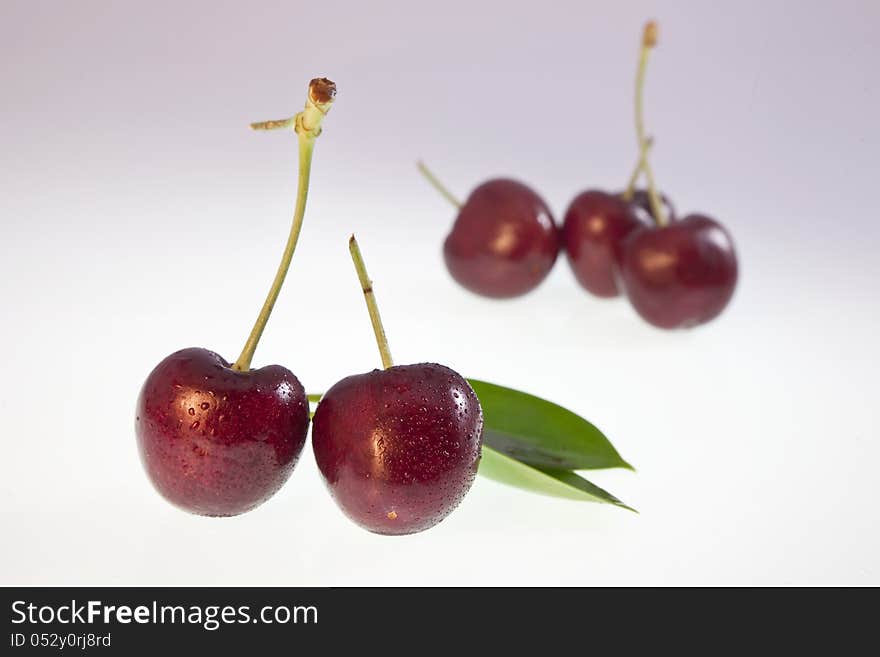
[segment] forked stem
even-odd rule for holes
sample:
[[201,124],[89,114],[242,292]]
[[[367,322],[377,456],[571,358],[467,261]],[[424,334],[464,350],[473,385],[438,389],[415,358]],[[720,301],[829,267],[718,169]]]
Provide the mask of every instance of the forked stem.
[[417,161],[417,167],[422,174],[431,185],[448,201],[454,206],[461,209],[462,204],[459,199],[452,194],[427,167],[422,161]]
[[645,76],[649,54],[652,48],[656,46],[658,37],[658,27],[656,22],[650,20],[645,26],[643,33],[636,79],[635,100],[635,120],[637,137],[640,151],[643,155],[640,159],[641,167],[645,174],[652,213],[658,225],[662,226],[666,225],[667,221],[656,187],[653,171],[647,156],[647,138],[645,133],[643,115],[643,93]]
[[372,283],[368,275],[360,249],[355,236],[351,235],[349,242],[349,248],[352,260],[358,276],[364,296],[384,369],[388,369],[394,365],[373,290]]
[[639,158],[633,170],[626,188],[622,195],[623,200],[628,202],[632,200],[634,195],[635,189],[638,179],[642,172],[647,161],[647,157],[650,150],[653,146],[653,138],[649,137],[643,142],[640,152]]
[[272,130],[292,127],[298,136],[299,158],[298,190],[291,228],[281,260],[268,294],[240,355],[232,367],[235,371],[249,371],[255,351],[279,294],[290,266],[302,227],[308,193],[314,141],[321,132],[321,123],[331,106],[336,93],[336,85],[325,77],[311,80],[304,110],[289,119],[262,122],[250,124],[253,130]]

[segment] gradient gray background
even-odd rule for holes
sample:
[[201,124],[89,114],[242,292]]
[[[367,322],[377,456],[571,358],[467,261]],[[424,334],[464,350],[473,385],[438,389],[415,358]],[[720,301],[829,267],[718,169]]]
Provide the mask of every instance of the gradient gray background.
[[[222,3],[3,2],[0,6],[0,343],[4,348],[0,395],[0,584],[880,584],[878,363],[880,218],[876,217],[880,106],[878,2],[420,2]],[[133,405],[143,379],[161,358],[180,347],[199,345],[235,358],[265,294],[286,237],[295,188],[296,142],[290,134],[252,134],[248,121],[288,116],[301,108],[307,81],[318,74],[337,80],[339,96],[317,145],[309,210],[293,269],[256,356],[255,367],[280,361],[314,391],[380,363],[344,240],[358,231],[398,363],[437,360],[463,372],[544,395],[596,421],[640,472],[596,472],[590,477],[639,509],[641,514],[529,495],[480,478],[458,511],[432,531],[398,540],[368,535],[344,519],[322,486],[308,444],[289,484],[262,508],[236,519],[212,520],[182,514],[155,495],[138,462],[133,433]],[[646,108],[658,179],[683,211],[702,210],[728,224],[737,242],[743,272],[738,292],[724,317],[690,332],[662,333],[640,322],[625,301],[598,301],[578,289],[564,259],[535,294],[503,304],[473,297],[450,282],[438,252],[454,212],[416,175],[414,160],[423,156],[460,196],[490,175],[513,175],[535,186],[558,215],[582,187],[621,187],[634,159],[632,85],[641,25],[652,16],[661,22],[661,41],[649,67]]]

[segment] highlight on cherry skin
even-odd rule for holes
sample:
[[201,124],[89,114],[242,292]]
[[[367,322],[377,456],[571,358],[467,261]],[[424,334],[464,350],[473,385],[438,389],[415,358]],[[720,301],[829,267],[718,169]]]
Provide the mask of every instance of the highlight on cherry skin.
[[722,312],[732,298],[738,278],[738,263],[732,239],[728,231],[714,219],[701,214],[691,214],[679,220],[675,216],[670,203],[657,190],[648,155],[652,141],[644,133],[642,94],[649,52],[657,45],[658,26],[652,21],[646,24],[643,34],[636,80],[635,123],[641,158],[636,173],[643,173],[647,181],[646,193],[640,200],[633,190],[634,177],[624,195],[632,198],[633,203],[647,208],[653,221],[629,233],[623,240],[619,261],[620,282],[632,306],[641,317],[656,327],[668,329],[693,327],[712,320]]
[[314,141],[321,132],[321,124],[335,97],[336,85],[325,77],[311,80],[304,110],[289,119],[251,124],[254,130],[290,129],[297,134],[300,162],[297,200],[287,244],[272,285],[238,359],[232,365],[214,352],[197,347],[177,351],[160,362],[147,377],[138,398],[135,425],[137,445],[147,476],[162,496],[183,510],[206,516],[231,516],[248,511],[269,499],[288,479],[303,449],[309,424],[309,407],[306,392],[294,373],[278,364],[251,370],[253,356],[290,267],[304,217]]
[[[722,312],[732,298],[738,278],[738,264],[731,236],[721,224],[705,215],[693,214],[679,220],[669,199],[658,191],[649,157],[654,140],[646,135],[643,117],[643,88],[649,53],[657,45],[658,27],[654,21],[646,23],[642,36],[635,88],[635,123],[639,160],[624,191],[616,195],[594,190],[581,193],[572,201],[566,213],[562,231],[564,247],[575,276],[582,286],[598,296],[611,297],[624,292],[638,314],[654,326],[667,329],[692,327],[712,320]],[[644,188],[636,187],[641,176],[647,181]]]
[[295,375],[284,367],[273,365],[254,370],[238,371],[216,353],[200,348],[188,348],[167,356],[148,376],[137,402],[136,433],[140,456],[148,475],[158,492],[171,503],[191,513],[209,516],[231,516],[249,511],[271,497],[289,478],[304,446],[309,424],[309,408],[305,390]]
[[566,211],[561,234],[567,258],[575,277],[582,287],[598,297],[615,297],[620,294],[617,271],[622,241],[633,231],[646,224],[643,219],[639,217],[631,205],[618,194],[612,194],[598,190],[590,190],[581,193],[574,198]]
[[551,212],[543,199],[527,185],[511,179],[501,178],[488,180],[474,189],[463,204],[447,191],[423,164],[419,163],[420,170],[445,198],[459,209],[452,228],[443,245],[444,261],[453,279],[471,292],[487,297],[500,299],[521,296],[535,289],[549,274],[557,258],[560,245],[558,230]]
[[715,220],[704,215],[692,214],[665,226],[647,227],[634,232],[624,241],[621,265],[621,282],[632,305],[641,317],[656,327],[667,329],[692,327],[712,320],[722,312],[733,296],[738,277],[738,264],[733,242],[727,230]]
[[[657,223],[651,203],[648,190],[642,189],[633,189],[629,200],[625,199],[629,192],[610,193],[599,190],[590,190],[580,193],[573,199],[565,213],[561,235],[562,242],[569,264],[576,279],[584,289],[599,297],[610,298],[619,296],[622,292],[619,270],[624,241],[633,231]],[[674,208],[666,195],[659,195],[665,217],[671,221],[675,220]]]
[[394,366],[370,281],[356,240],[352,235],[349,245],[367,305],[382,360],[383,369],[344,378],[329,389],[320,400],[313,419],[312,446],[319,469],[334,500],[348,517],[363,528],[376,533],[394,535],[415,533],[436,525],[456,508],[469,490],[477,473],[482,447],[483,416],[479,400],[468,382],[451,368],[434,363]]
[[[655,207],[652,187],[645,189],[636,187],[639,177],[650,170],[648,154],[654,140],[644,137],[641,116],[641,99],[637,103],[637,135],[639,139],[639,158],[625,191],[613,194],[602,190],[589,190],[578,194],[570,203],[563,218],[562,241],[570,267],[581,286],[596,296],[608,298],[620,296],[619,269],[623,241],[634,231],[644,226],[653,224],[675,215],[667,196],[659,195],[659,205]],[[651,173],[649,181],[654,180]],[[641,94],[640,87],[637,96]]]
[[[618,193],[610,193],[600,190],[590,190],[580,193],[573,199],[565,213],[561,234],[568,261],[577,280],[585,289],[597,296],[609,298],[621,295],[619,268],[624,240],[635,230],[674,219],[674,209],[668,198],[661,194],[654,195],[653,186],[646,189],[636,187],[640,175],[649,171],[648,153],[653,144],[653,139],[645,138],[640,143],[639,159],[626,189]],[[640,136],[642,130],[641,121],[637,120]],[[653,174],[649,174],[649,185],[653,184]]]
[[674,219],[674,208],[666,195],[658,194],[656,199],[652,197],[653,188],[637,188],[638,177],[650,166],[647,158],[653,139],[645,139],[641,144],[638,162],[624,191],[617,193],[610,193],[600,190],[589,190],[578,194],[571,202],[565,214],[561,233],[563,247],[575,277],[582,287],[597,296],[609,298],[620,296],[619,269],[623,242],[632,232],[641,228]]
[[337,383],[322,397],[314,416],[312,444],[318,466],[334,499],[347,516],[362,527],[379,534],[407,534],[421,531],[436,525],[457,507],[470,488],[477,473],[481,450],[482,414],[478,399],[466,379],[447,367],[433,362],[400,366],[347,377]]

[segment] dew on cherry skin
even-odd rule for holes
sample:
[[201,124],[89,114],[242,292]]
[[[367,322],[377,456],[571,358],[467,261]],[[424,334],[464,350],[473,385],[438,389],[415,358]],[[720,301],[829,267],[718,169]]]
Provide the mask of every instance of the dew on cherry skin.
[[[308,419],[305,391],[293,375],[282,368],[253,371],[253,376],[289,381],[297,395],[288,403],[267,410],[265,398],[255,399],[250,383],[243,382],[241,374],[226,367],[212,391],[199,384],[205,368],[211,368],[219,357],[206,350],[188,350],[198,352],[199,356],[184,367],[174,353],[161,363],[148,378],[138,402],[137,414],[141,419],[136,433],[142,459],[152,482],[165,498],[190,512],[212,516],[233,515],[247,511],[271,496],[288,477],[305,441]],[[213,399],[217,397],[218,407],[226,409],[219,399],[226,392],[223,387],[229,387],[229,394],[243,401],[234,422],[220,423],[225,417],[214,420],[209,414]],[[255,443],[256,432],[272,437],[271,442]],[[296,402],[301,392],[302,406]]]
[[[472,422],[481,427],[481,418],[473,414],[463,427],[457,416],[458,409],[449,386],[444,384],[449,370],[440,366],[424,364],[417,366],[399,366],[345,379],[329,390],[315,415],[312,443],[319,467],[336,501],[352,519],[371,531],[396,534],[409,533],[430,527],[448,515],[470,486],[475,472],[479,450],[461,449],[461,441],[480,441]],[[392,528],[381,513],[372,519],[367,515],[368,501],[373,502],[378,496],[384,509],[395,508],[398,516]],[[332,451],[358,454],[355,468],[324,459],[332,453],[323,451],[333,445]],[[454,387],[475,406],[480,402],[471,394],[464,379],[454,379]],[[422,376],[420,371],[403,386],[399,386],[401,373],[424,366],[430,375]],[[456,500],[437,494],[441,485],[464,489]],[[376,408],[383,409],[389,396],[393,401],[391,412],[375,413]],[[332,430],[343,414],[347,418],[345,430]],[[398,396],[398,387],[405,387],[409,394]],[[382,431],[381,450],[376,435],[377,431]],[[421,387],[411,383],[419,378],[423,381]],[[429,403],[420,403],[425,396]]]

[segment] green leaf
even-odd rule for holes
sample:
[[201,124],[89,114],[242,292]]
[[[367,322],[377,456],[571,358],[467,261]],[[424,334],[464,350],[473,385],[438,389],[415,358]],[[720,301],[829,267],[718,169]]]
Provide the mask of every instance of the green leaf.
[[482,405],[484,420],[483,443],[514,459],[537,467],[564,470],[598,469],[619,467],[634,470],[632,466],[624,460],[603,433],[587,420],[556,404],[524,392],[473,379],[468,379]]
[[609,493],[576,474],[565,470],[531,466],[501,453],[484,444],[482,448],[482,456],[479,467],[479,474],[499,482],[518,487],[535,493],[575,500],[608,503],[635,512],[635,509],[631,508]]

